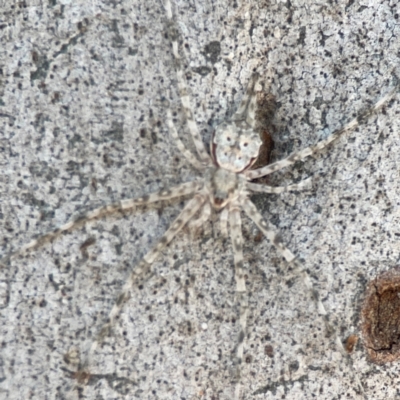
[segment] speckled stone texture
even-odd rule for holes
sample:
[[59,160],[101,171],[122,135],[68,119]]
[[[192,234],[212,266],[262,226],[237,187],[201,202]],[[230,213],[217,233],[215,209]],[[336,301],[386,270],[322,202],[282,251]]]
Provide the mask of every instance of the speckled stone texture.
[[[117,199],[132,197],[195,178],[196,173],[178,152],[166,129],[165,112],[168,107],[177,113],[179,133],[189,149],[193,149],[180,105],[172,59],[165,33],[166,16],[160,0],[30,0],[16,2],[2,0],[0,10],[0,254],[5,254],[77,215]],[[234,388],[230,374],[239,328],[235,299],[231,242],[221,237],[216,217],[201,230],[185,229],[154,265],[154,274],[143,287],[134,290],[109,341],[96,353],[87,376],[75,374],[80,351],[86,347],[100,327],[131,268],[166,229],[182,207],[180,200],[140,209],[125,215],[114,215],[67,234],[29,254],[14,258],[0,273],[0,399],[231,399]],[[273,78],[271,89],[276,101],[273,161],[318,141],[381,98],[394,86],[393,71],[399,73],[399,2],[384,0],[355,1],[179,0],[174,9],[183,44],[182,49],[195,116],[205,142],[209,141],[214,126],[235,111],[254,67]],[[312,192],[256,196],[252,198],[265,217],[278,227],[285,242],[304,262],[342,340],[360,332],[359,314],[366,282],[378,274],[399,264],[400,241],[399,174],[399,94],[388,107],[355,131],[347,134],[320,154],[271,176],[269,183],[279,186],[313,176],[319,181]],[[360,340],[347,364],[326,331],[307,290],[265,238],[244,217],[245,261],[250,298],[249,335],[243,368],[243,399],[350,399],[357,398],[355,375],[361,380],[367,399],[392,399],[400,395],[400,364],[378,366],[369,362]]]

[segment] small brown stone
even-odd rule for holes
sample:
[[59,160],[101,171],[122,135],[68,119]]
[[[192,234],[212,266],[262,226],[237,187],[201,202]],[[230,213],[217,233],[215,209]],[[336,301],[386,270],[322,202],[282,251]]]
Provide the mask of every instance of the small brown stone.
[[372,281],[368,285],[362,311],[362,328],[365,345],[371,361],[381,364],[392,362],[400,358],[400,267],[396,268],[382,274]]
[[271,358],[273,358],[274,354],[274,350],[272,346],[273,345],[266,345],[264,351],[267,356]]
[[346,341],[345,348],[346,350],[349,354],[353,352],[356,345],[359,339],[360,338],[356,335],[353,334],[349,336]]

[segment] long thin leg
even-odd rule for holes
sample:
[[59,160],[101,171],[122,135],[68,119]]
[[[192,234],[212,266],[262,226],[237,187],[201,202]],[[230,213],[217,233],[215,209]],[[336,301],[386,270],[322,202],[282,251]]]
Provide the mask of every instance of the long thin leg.
[[271,224],[266,221],[258,211],[255,205],[247,197],[240,198],[240,204],[245,212],[249,217],[257,226],[264,234],[277,249],[287,261],[289,264],[296,258],[292,252],[284,245],[279,236],[275,231],[276,228]]
[[306,271],[301,266],[294,255],[282,242],[279,236],[275,232],[274,227],[264,219],[255,206],[247,197],[241,199],[240,203],[244,211],[270,241],[278,250],[286,260],[289,263],[296,267],[299,272],[302,276],[305,284],[312,294],[314,299],[317,303],[318,312],[322,315],[327,315],[326,311],[316,292],[313,288],[312,283]]
[[256,109],[257,97],[255,93],[255,87],[260,77],[258,73],[253,73],[250,79],[245,93],[238,109],[232,117],[232,120],[245,120],[251,127],[255,128],[255,115]]
[[343,127],[335,131],[325,139],[312,146],[291,154],[286,158],[277,162],[255,170],[249,170],[244,173],[248,180],[252,180],[272,173],[286,167],[315,153],[324,148],[344,133],[355,128],[367,120],[367,118],[388,102],[397,90],[397,86],[381,99],[371,108],[365,112],[359,115]]
[[[249,217],[280,252],[292,267],[295,273],[301,277],[313,300],[314,300],[318,314],[322,316],[324,321],[326,330],[330,335],[334,334],[336,344],[339,350],[348,363],[350,364],[349,358],[345,351],[336,329],[331,324],[328,318],[328,314],[320,298],[319,292],[314,287],[309,275],[303,266],[293,254],[281,241],[279,237],[270,226],[270,224],[264,219],[255,206],[248,198],[242,198],[240,203],[246,213]],[[354,377],[357,382],[360,391],[363,395],[364,393],[363,387],[356,373]]]
[[226,206],[220,213],[220,226],[221,234],[224,238],[228,237],[228,224],[229,214],[229,210]]
[[202,171],[205,169],[205,165],[199,161],[197,159],[190,151],[186,149],[183,143],[180,139],[178,135],[178,133],[173,122],[172,115],[171,111],[169,109],[166,111],[167,115],[167,122],[169,129],[171,135],[175,141],[177,146],[179,150],[184,156],[186,159],[192,166],[198,170]]
[[207,152],[203,143],[196,123],[193,117],[192,109],[190,103],[189,97],[182,67],[182,61],[179,54],[178,35],[173,22],[173,17],[171,4],[170,0],[165,0],[165,6],[167,17],[170,23],[169,36],[171,40],[173,55],[175,59],[176,69],[178,88],[183,108],[187,121],[188,126],[198,154],[202,161],[211,162],[211,158]]
[[241,222],[240,211],[238,207],[234,205],[229,208],[229,219],[234,259],[236,287],[236,294],[240,312],[240,325],[241,329],[239,335],[237,350],[237,362],[235,374],[235,379],[237,380],[235,394],[235,399],[240,400],[241,382],[240,370],[242,363],[245,344],[247,320],[248,308],[248,301],[245,283],[243,265],[243,240],[241,228]]
[[310,189],[312,185],[311,184],[312,178],[308,178],[296,184],[285,186],[280,186],[274,187],[266,185],[253,183],[249,182],[246,182],[246,188],[254,192],[260,192],[274,194],[278,194],[289,191],[303,190]]
[[201,188],[201,184],[195,181],[182,184],[169,189],[165,189],[142,197],[124,200],[119,201],[115,203],[97,208],[66,223],[60,227],[33,240],[0,259],[0,265],[6,265],[11,257],[36,248],[53,239],[64,232],[73,230],[84,223],[118,211],[125,211],[133,209],[137,206],[144,205],[163,200],[167,200],[187,195],[193,194]]
[[105,337],[109,335],[110,330],[114,323],[116,318],[120,313],[123,306],[129,298],[129,294],[132,288],[144,281],[146,277],[150,272],[150,267],[161,252],[173,239],[178,233],[199,210],[205,202],[206,198],[204,194],[198,194],[191,200],[190,200],[169,228],[154,247],[148,252],[134,269],[129,277],[111,310],[106,321],[88,350],[85,353],[85,358],[80,369],[82,370],[88,367],[91,357],[99,344],[103,341]]
[[201,210],[200,214],[196,219],[192,219],[188,224],[190,228],[198,229],[199,228],[203,226],[205,222],[209,219],[212,212],[211,204],[208,202],[206,202]]

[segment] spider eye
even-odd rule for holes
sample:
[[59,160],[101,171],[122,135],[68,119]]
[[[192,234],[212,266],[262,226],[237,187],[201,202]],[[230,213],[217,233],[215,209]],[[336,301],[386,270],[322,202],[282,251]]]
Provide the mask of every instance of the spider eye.
[[247,147],[248,145],[247,141],[245,144],[244,142],[244,147]]
[[228,135],[227,140],[227,141],[231,141],[231,139]]

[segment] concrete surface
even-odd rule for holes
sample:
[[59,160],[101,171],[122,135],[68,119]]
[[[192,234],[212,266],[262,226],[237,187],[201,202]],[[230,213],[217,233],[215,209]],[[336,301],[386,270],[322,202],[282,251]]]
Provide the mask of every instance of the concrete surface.
[[[178,113],[180,136],[193,149],[181,110],[169,45],[165,35],[165,13],[160,0],[61,0],[16,2],[0,2],[0,62],[1,250],[3,255],[85,211],[114,200],[136,196],[194,178],[196,173],[178,152],[166,129],[165,112],[168,106]],[[218,222],[208,223],[201,231],[186,229],[154,265],[154,274],[144,287],[134,290],[111,337],[93,359],[87,384],[81,385],[75,373],[79,355],[100,327],[131,268],[167,228],[182,206],[179,201],[140,209],[133,213],[112,216],[89,224],[30,253],[15,257],[0,272],[0,399],[232,399],[233,388],[230,373],[238,332],[237,309],[234,299],[233,263],[230,242],[220,237]],[[185,45],[182,53],[188,63],[189,89],[196,118],[205,142],[209,140],[212,128],[235,110],[254,67],[274,77],[270,91],[277,97],[274,161],[318,141],[376,101],[393,87],[392,71],[399,71],[399,5],[393,0],[356,1],[200,0],[175,2],[176,20]],[[366,284],[372,277],[399,264],[399,118],[398,94],[386,109],[318,155],[270,177],[271,184],[287,184],[309,176],[320,177],[315,191],[277,196],[260,195],[253,198],[261,212],[278,227],[287,245],[304,261],[342,340],[360,333],[359,312]],[[399,363],[379,367],[370,363],[360,341],[347,364],[327,334],[303,283],[287,270],[284,260],[244,217],[245,259],[250,297],[249,336],[243,368],[243,399],[358,399],[356,377],[360,379],[368,399],[386,399],[400,397]]]

